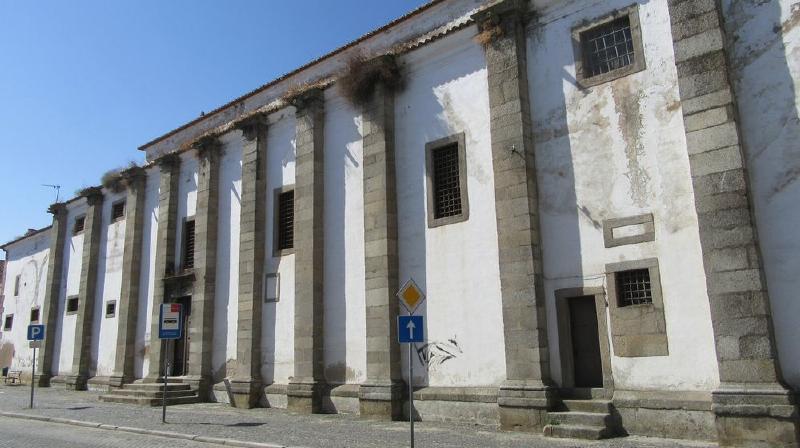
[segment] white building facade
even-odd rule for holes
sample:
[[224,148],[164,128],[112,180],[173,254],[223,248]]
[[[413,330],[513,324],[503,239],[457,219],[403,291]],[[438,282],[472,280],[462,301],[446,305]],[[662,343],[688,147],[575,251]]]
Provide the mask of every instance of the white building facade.
[[[46,338],[36,363],[38,384],[110,390],[111,397],[133,384],[157,382],[164,363],[203,400],[225,401],[239,407],[284,407],[303,412],[357,413],[370,418],[406,418],[407,363],[414,362],[415,410],[417,418],[468,421],[559,436],[598,437],[635,434],[718,441],[725,446],[798,443],[797,389],[800,385],[799,275],[800,126],[797,96],[800,67],[800,6],[789,0],[754,3],[729,0],[522,1],[438,0],[141,147],[149,163],[120,172],[115,186],[88,188],[77,198],[51,206],[53,226],[6,244],[7,262],[0,360],[29,373],[32,358],[24,333],[29,322],[46,324]],[[412,277],[428,297],[417,312],[425,316],[425,343],[415,345],[411,360],[396,342],[396,317],[405,313],[394,294]],[[186,312],[187,337],[163,345],[157,335],[160,304],[181,303]]]

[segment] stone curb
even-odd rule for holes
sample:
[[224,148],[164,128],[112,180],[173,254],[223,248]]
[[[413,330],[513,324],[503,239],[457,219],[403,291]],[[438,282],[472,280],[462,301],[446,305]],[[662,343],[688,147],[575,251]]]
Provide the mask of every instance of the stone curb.
[[140,434],[179,439],[230,446],[248,448],[289,448],[283,445],[245,441],[179,433],[175,432],[120,426],[53,417],[49,417],[9,412],[0,412],[0,416],[5,417],[32,420],[78,426],[106,430],[113,430],[126,432]]

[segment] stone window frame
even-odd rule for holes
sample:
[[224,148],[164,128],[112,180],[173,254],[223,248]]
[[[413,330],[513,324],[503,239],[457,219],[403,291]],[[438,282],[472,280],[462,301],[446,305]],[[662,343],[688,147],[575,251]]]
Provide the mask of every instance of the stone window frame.
[[[620,357],[641,357],[664,356],[669,355],[669,349],[658,258],[653,258],[643,259],[606,264],[606,284],[611,324],[611,339],[614,350],[614,355]],[[635,269],[648,269],[650,278],[652,303],[620,306],[616,288],[616,273]]]
[[[112,318],[116,317],[117,304],[117,300],[109,300],[105,302],[104,314],[105,318]],[[109,306],[113,307],[110,313],[109,311]]]
[[[78,235],[84,233],[85,229],[85,222],[86,216],[87,215],[83,214],[82,215],[76,216],[73,222],[73,230],[72,234],[74,235]],[[78,228],[78,223],[80,220],[81,224],[80,228]]]
[[595,302],[601,357],[603,384],[603,395],[609,398],[613,395],[614,387],[611,359],[611,343],[609,339],[608,319],[607,314],[608,303],[605,289],[601,287],[575,287],[559,289],[554,291],[556,305],[559,354],[561,369],[561,388],[574,388],[574,360],[569,306],[568,299],[589,296],[594,297]]
[[[586,88],[598,85],[645,70],[646,64],[639,15],[639,5],[638,3],[616,10],[610,13],[591,20],[586,20],[571,29],[575,66],[575,76],[578,84],[582,87]],[[585,57],[581,40],[581,34],[594,28],[611,22],[628,15],[634,48],[634,63],[603,74],[589,77],[584,76],[584,61]]]
[[[462,132],[429,142],[425,144],[426,168],[426,172],[427,224],[427,228],[433,228],[465,221],[469,219],[469,204],[467,186],[467,169],[466,156],[465,133]],[[458,159],[459,179],[461,206],[461,213],[457,215],[448,216],[440,218],[435,218],[435,201],[433,187],[433,152],[437,149],[454,144],[458,144]]]
[[[628,217],[607,219],[602,221],[604,244],[605,248],[610,248],[624,245],[655,241],[654,217],[652,213],[648,213]],[[640,234],[622,237],[614,237],[613,231],[618,228],[636,225],[644,225],[644,232]]]
[[[29,319],[31,324],[38,323],[40,322],[41,318],[41,310],[40,306],[36,305],[31,307],[30,312]],[[34,313],[36,313],[36,319],[34,319]]]
[[[126,215],[126,199],[120,199],[113,202],[111,208],[111,218],[110,223],[114,223],[125,219]],[[115,209],[120,206],[121,203],[122,210],[121,214],[114,218]]]
[[3,325],[3,331],[11,331],[13,328],[14,313],[10,314],[6,314],[4,318]]
[[[265,274],[264,278],[262,295],[264,303],[275,303],[279,302],[280,298],[280,273],[277,272],[273,273],[269,273]],[[268,280],[270,278],[275,278],[276,290],[276,295],[275,299],[270,299],[267,294]]]
[[[78,313],[79,309],[79,296],[77,295],[67,296],[65,303],[65,315],[74,315]],[[72,303],[75,303],[74,310],[70,310],[70,305],[71,301],[75,301]]]
[[295,191],[295,206],[294,215],[295,229],[296,227],[296,191],[294,183],[275,188],[273,191],[273,233],[272,231],[273,237],[273,257],[280,257],[295,253],[295,245],[293,244],[291,248],[279,249],[279,215],[280,203],[279,199],[281,194],[291,191]]

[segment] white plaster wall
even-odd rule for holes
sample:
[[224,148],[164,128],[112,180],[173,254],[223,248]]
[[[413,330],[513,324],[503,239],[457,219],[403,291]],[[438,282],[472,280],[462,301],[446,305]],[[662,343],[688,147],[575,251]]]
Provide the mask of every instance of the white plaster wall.
[[[105,306],[107,301],[113,300],[117,301],[117,314],[119,309],[122,277],[122,268],[126,222],[126,218],[111,223],[111,211],[113,203],[126,200],[126,192],[114,193],[105,190],[101,217],[99,255],[97,269],[97,286],[93,314],[93,318],[91,350],[92,357],[91,364],[94,376],[109,376],[113,373],[116,349],[117,327],[117,317],[105,318]],[[125,216],[127,217],[129,211],[126,203]]]
[[366,379],[366,337],[365,282],[362,147],[362,123],[360,114],[345,100],[339,96],[336,88],[326,90],[324,150],[324,227],[325,231],[324,252],[324,340],[325,374],[328,384],[359,383]]
[[[528,32],[528,66],[533,119],[541,217],[548,330],[552,376],[557,382],[561,382],[554,290],[582,286],[604,286],[605,263],[656,257],[659,262],[670,356],[631,358],[611,357],[616,389],[646,389],[709,390],[719,384],[714,345],[683,127],[666,2],[640,2],[639,12],[647,70],[587,89],[576,86],[571,29],[586,19],[593,19],[630,5],[630,0],[613,0],[604,2],[562,2],[548,10],[541,11],[537,27]],[[602,234],[602,220],[644,213],[654,213],[656,242],[605,249]]]
[[146,376],[149,368],[149,350],[151,339],[150,331],[152,322],[152,314],[156,273],[155,264],[158,224],[158,214],[160,179],[160,170],[156,166],[147,170],[147,176],[143,214],[143,232],[139,300],[137,326],[135,345],[134,372],[137,379]]
[[800,233],[796,230],[800,219],[800,149],[800,127],[798,95],[800,88],[800,4],[795,0],[775,0],[763,2],[750,2],[735,0],[722,0],[729,41],[732,76],[740,113],[740,122],[752,195],[771,305],[779,358],[785,379],[795,388],[800,387],[800,327],[797,323],[800,307],[797,292],[800,288]]
[[[32,307],[39,306],[42,314],[47,274],[50,234],[49,230],[15,243],[6,248],[7,257],[6,272],[4,311],[0,323],[0,351],[4,362],[11,354],[11,362],[0,366],[22,371],[23,376],[30,377],[32,362],[32,351],[27,340],[27,328],[30,323],[30,313]],[[13,323],[10,331],[3,331],[5,319],[7,315],[13,315]],[[18,295],[14,295],[15,279],[19,274],[20,278]]]
[[212,365],[215,381],[220,381],[226,376],[226,361],[236,359],[237,337],[239,248],[241,193],[242,153],[241,132],[235,131],[226,134],[220,139],[224,146],[220,155],[217,253],[216,268],[216,279]]
[[53,354],[54,362],[52,370],[55,375],[69,375],[72,371],[76,318],[75,314],[66,316],[66,297],[78,295],[79,291],[82,262],[83,244],[85,231],[75,235],[73,231],[75,219],[80,216],[85,216],[87,209],[86,199],[81,199],[68,205],[67,225],[65,242],[61,289],[58,300],[58,308],[56,318],[57,325],[56,329],[57,335]]
[[266,200],[265,265],[265,273],[277,273],[279,277],[279,300],[275,303],[265,303],[262,312],[262,377],[265,384],[287,384],[294,373],[294,253],[278,257],[274,256],[273,247],[275,212],[274,190],[283,186],[294,185],[295,173],[295,126],[294,109],[287,108],[270,115],[267,134],[266,180],[267,188]]
[[[420,305],[418,314],[426,316],[426,346],[420,344],[418,348],[430,352],[432,360],[426,372],[415,359],[415,384],[437,386],[468,386],[497,385],[505,380],[505,363],[504,344],[494,202],[494,184],[490,145],[486,68],[483,51],[472,39],[476,29],[472,27],[414,51],[403,58],[407,87],[395,98],[400,274],[401,284],[411,277],[427,293],[427,300]],[[425,143],[461,132],[466,134],[466,162],[469,216],[467,221],[429,229],[426,222]],[[407,366],[406,350],[403,346],[403,364]]]

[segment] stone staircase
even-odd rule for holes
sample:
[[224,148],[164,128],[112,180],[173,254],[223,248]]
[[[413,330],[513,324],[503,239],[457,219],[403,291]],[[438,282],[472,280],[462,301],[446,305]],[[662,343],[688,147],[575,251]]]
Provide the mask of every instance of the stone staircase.
[[200,402],[200,398],[197,390],[192,388],[189,384],[177,383],[168,383],[166,386],[162,383],[134,383],[125,385],[120,389],[116,389],[98,397],[100,401],[148,406],[161,406],[165,392],[167,405],[190,404]]
[[602,389],[578,389],[565,394],[567,398],[562,399],[562,405],[557,411],[548,412],[549,424],[544,427],[544,436],[558,438],[569,438],[591,440],[595,440],[613,437],[619,434],[617,420],[612,414],[612,405],[610,400],[602,397]]

